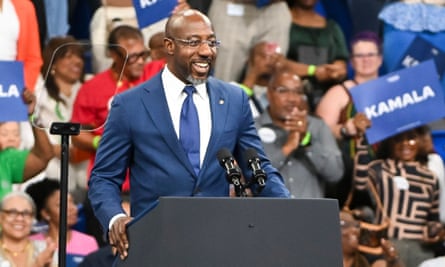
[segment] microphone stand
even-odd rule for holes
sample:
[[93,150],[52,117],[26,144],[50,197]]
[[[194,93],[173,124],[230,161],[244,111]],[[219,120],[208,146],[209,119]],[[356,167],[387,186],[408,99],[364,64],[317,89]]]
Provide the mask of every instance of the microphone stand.
[[75,135],[79,135],[80,131],[80,123],[69,123],[55,122],[51,124],[50,130],[50,134],[55,135],[61,135],[61,167],[60,178],[61,182],[60,197],[60,211],[59,218],[60,222],[59,233],[58,260],[58,267],[66,267],[66,251],[67,235],[66,237],[67,229],[67,206],[68,184],[68,175],[69,153],[69,136]]

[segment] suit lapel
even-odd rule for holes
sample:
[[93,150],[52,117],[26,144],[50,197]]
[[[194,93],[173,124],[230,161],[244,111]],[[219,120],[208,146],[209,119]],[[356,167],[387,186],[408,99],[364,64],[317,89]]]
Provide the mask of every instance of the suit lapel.
[[221,134],[224,130],[227,117],[228,109],[227,94],[224,90],[220,83],[216,82],[214,78],[209,78],[207,85],[209,95],[211,112],[212,114],[212,125],[211,134],[208,145],[205,157],[203,166],[207,165],[207,161],[213,161],[218,159],[212,157],[216,154],[217,149],[218,150],[222,148],[217,146],[220,144],[219,139],[222,135]]
[[176,156],[183,165],[193,174],[194,174],[193,168],[189,162],[187,157],[178,139],[174,129],[162,83],[160,74],[159,74],[144,85],[145,94],[143,94],[142,99],[143,104],[154,124],[161,134],[162,137],[169,148]]

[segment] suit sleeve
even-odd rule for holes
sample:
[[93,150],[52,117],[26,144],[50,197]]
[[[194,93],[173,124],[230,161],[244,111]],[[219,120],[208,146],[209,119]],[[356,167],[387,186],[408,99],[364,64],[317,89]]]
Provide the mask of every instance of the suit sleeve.
[[96,158],[89,182],[88,196],[96,216],[102,225],[104,230],[108,229],[108,224],[112,217],[119,213],[124,213],[121,204],[120,189],[125,179],[126,173],[131,155],[132,145],[130,139],[130,131],[128,123],[129,119],[124,104],[121,100],[119,95],[116,95],[112,103],[109,115],[105,125],[105,129],[96,154]]

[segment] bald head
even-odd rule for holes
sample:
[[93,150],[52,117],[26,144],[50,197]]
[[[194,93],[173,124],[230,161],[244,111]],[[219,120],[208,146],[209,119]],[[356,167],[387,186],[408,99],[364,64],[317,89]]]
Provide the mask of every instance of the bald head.
[[188,23],[201,21],[205,22],[208,26],[212,28],[211,22],[210,21],[208,17],[199,11],[194,9],[188,9],[174,14],[169,18],[166,24],[165,33],[167,37],[174,36],[176,36],[181,29]]
[[282,84],[286,83],[301,84],[301,80],[297,74],[296,76],[296,74],[286,70],[287,69],[276,69],[270,80],[269,87],[272,88],[279,86],[282,86]]
[[167,55],[167,67],[175,76],[185,83],[199,84],[205,82],[210,74],[212,68],[217,55],[217,50],[219,43],[216,37],[210,21],[204,14],[196,10],[185,10],[171,16],[167,22],[164,41],[164,45]]

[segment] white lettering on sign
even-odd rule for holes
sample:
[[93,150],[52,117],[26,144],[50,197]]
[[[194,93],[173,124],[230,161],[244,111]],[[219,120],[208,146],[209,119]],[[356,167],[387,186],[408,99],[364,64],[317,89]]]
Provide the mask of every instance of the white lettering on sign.
[[17,97],[18,98],[20,97],[20,93],[18,87],[14,84],[10,85],[8,88],[4,88],[3,85],[0,84],[0,97],[3,98]]
[[140,4],[141,8],[145,8],[150,6],[156,3],[159,0],[140,0]]
[[405,108],[409,105],[413,105],[425,101],[426,99],[435,97],[435,93],[431,87],[427,85],[428,86],[424,86],[421,92],[414,90],[408,93],[404,93],[403,95],[397,96],[367,107],[365,107],[365,113],[369,119],[376,118],[386,113],[390,113],[396,110]]

